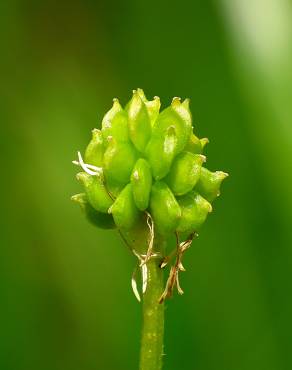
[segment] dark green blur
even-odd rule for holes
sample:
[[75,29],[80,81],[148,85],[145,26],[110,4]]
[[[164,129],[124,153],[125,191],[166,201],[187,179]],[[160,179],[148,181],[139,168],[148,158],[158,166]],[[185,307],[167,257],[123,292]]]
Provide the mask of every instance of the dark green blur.
[[180,277],[185,296],[176,296],[166,303],[165,370],[290,370],[292,366],[292,226],[292,15],[291,8],[286,0],[270,0],[262,10],[260,1],[235,0],[170,2],[166,1],[69,1],[3,0],[0,5],[0,64],[1,68],[0,133],[1,162],[0,311],[0,370],[137,370],[138,364],[141,317],[141,306],[135,299],[130,287],[130,280],[135,261],[115,231],[96,229],[86,221],[78,206],[70,200],[71,195],[82,191],[74,175],[79,171],[71,162],[90,140],[92,128],[100,126],[103,115],[112,106],[112,98],[118,97],[124,105],[130,98],[132,89],[142,87],[149,99],[158,94],[165,108],[173,96],[190,97],[196,133],[211,140],[206,149],[208,169],[221,169],[231,174],[222,187],[222,195],[214,204],[214,211],[183,260],[187,271]]

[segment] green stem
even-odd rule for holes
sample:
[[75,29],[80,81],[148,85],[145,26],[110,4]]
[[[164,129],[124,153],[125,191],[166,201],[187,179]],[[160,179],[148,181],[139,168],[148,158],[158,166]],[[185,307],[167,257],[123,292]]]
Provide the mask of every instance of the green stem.
[[163,343],[164,327],[164,304],[158,302],[164,288],[163,275],[163,270],[159,267],[160,259],[156,258],[151,258],[147,264],[148,272],[148,278],[146,291],[143,296],[143,320],[140,359],[140,370],[161,370],[162,366]]

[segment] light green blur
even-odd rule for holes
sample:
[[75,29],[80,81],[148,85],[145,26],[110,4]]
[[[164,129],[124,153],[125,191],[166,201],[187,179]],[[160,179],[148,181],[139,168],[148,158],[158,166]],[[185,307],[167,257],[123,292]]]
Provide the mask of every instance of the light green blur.
[[70,162],[77,159],[77,150],[84,152],[93,128],[100,128],[104,113],[110,109],[112,99],[118,96],[124,106],[132,89],[143,88],[147,97],[158,95],[165,108],[174,96],[189,97],[196,135],[211,139],[205,150],[210,171],[221,169],[232,175],[223,185],[222,197],[214,202],[214,210],[183,260],[187,270],[180,278],[185,294],[167,302],[164,357],[165,370],[290,370],[292,366],[291,336],[292,330],[292,300],[290,291],[292,279],[292,103],[292,12],[289,0],[249,1],[239,0],[167,2],[103,1],[78,0],[68,1],[3,0],[0,5],[1,19],[0,25],[1,57],[0,143],[2,164],[1,189],[0,286],[0,370],[137,370],[140,342],[141,309],[131,290],[130,279],[136,261],[114,231],[99,230],[90,225],[69,198],[81,190],[74,177],[78,169]]

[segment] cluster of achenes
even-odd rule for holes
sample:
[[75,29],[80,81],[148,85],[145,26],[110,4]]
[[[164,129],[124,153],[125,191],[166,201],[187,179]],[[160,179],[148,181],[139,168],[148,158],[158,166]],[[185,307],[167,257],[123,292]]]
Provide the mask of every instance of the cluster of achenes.
[[84,187],[84,193],[71,197],[81,205],[90,221],[102,228],[117,228],[123,231],[130,231],[146,211],[154,221],[155,234],[167,236],[175,232],[190,234],[199,230],[212,208],[211,203],[218,196],[221,182],[228,175],[222,171],[211,172],[203,166],[206,159],[202,152],[209,139],[199,139],[193,132],[191,113],[189,109],[189,100],[174,98],[170,106],[160,112],[160,100],[157,96],[151,101],[147,100],[142,89],[133,90],[133,97],[123,110],[118,100],[114,99],[112,107],[103,118],[101,130],[93,129],[92,139],[86,149],[84,157],[84,162],[79,152],[79,163],[85,172],[77,173],[77,178]]

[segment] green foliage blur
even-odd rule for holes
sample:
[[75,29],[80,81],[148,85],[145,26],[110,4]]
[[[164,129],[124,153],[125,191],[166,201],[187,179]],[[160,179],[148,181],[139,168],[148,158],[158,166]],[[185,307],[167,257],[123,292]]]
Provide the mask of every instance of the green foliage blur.
[[78,150],[84,150],[93,127],[100,127],[102,116],[110,108],[113,97],[119,97],[124,105],[129,99],[133,88],[142,87],[149,98],[159,95],[164,106],[169,104],[173,96],[190,97],[196,134],[211,139],[206,151],[208,168],[227,171],[231,174],[222,187],[222,195],[214,204],[213,213],[185,257],[186,272],[181,281],[186,295],[169,300],[166,305],[165,370],[287,370],[292,368],[292,231],[292,12],[289,0],[235,0],[167,2],[150,0],[146,2],[133,1],[77,0],[66,1],[2,0],[0,7],[0,62],[1,66],[0,135],[1,160],[0,313],[0,370],[136,370],[139,352],[141,307],[130,290],[130,279],[135,261],[115,232],[98,230],[87,223],[77,206],[70,201],[70,196],[81,189],[74,177],[77,170],[71,163]]

